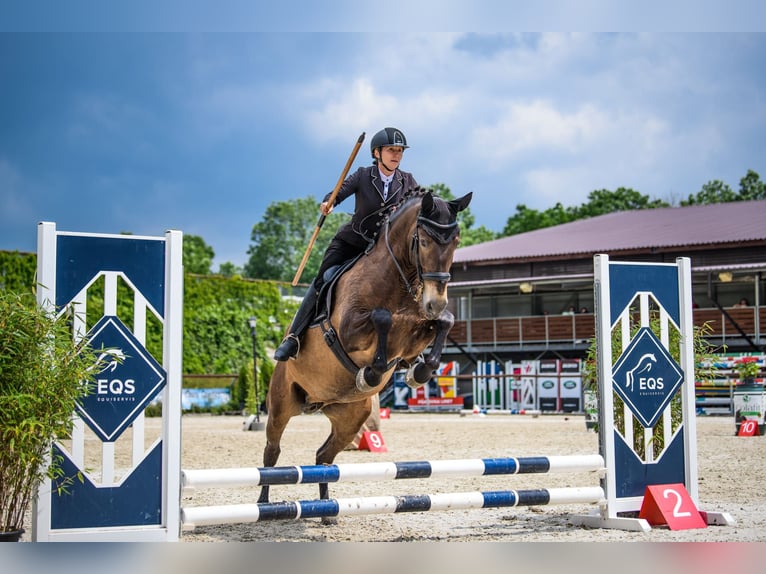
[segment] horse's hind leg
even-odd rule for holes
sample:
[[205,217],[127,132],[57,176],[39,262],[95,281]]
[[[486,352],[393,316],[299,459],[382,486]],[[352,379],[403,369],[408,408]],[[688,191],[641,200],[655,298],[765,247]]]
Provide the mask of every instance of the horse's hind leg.
[[[324,407],[323,412],[331,422],[331,432],[324,444],[316,451],[316,465],[332,464],[336,456],[340,452],[352,442],[357,433],[369,416],[371,411],[371,401],[369,397],[364,400],[352,403],[335,403]],[[319,483],[319,491],[320,499],[329,499],[329,488],[328,483]],[[336,524],[338,519],[330,517],[322,517],[322,524]]]
[[[270,383],[268,397],[268,417],[265,431],[266,437],[266,443],[263,454],[263,466],[268,467],[275,466],[281,453],[280,440],[290,419],[301,412],[300,398],[296,391],[295,385],[288,383],[286,376],[286,364],[278,361]],[[269,494],[269,485],[263,485],[257,502],[268,502]]]

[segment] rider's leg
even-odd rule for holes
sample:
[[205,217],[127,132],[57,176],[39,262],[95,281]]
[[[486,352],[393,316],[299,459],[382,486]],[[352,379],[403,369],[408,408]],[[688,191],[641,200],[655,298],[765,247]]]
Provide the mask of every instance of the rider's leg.
[[274,359],[278,361],[285,361],[292,357],[296,356],[300,347],[300,339],[312,321],[316,313],[316,307],[318,294],[313,281],[308,289],[300,306],[294,317],[288,334],[276,350],[274,354]]
[[330,243],[326,251],[316,277],[310,286],[294,318],[287,336],[275,351],[274,358],[279,361],[284,361],[296,356],[300,347],[300,339],[315,317],[318,294],[323,285],[325,272],[332,267],[342,263],[351,258],[360,252],[360,248],[341,239],[336,236]]

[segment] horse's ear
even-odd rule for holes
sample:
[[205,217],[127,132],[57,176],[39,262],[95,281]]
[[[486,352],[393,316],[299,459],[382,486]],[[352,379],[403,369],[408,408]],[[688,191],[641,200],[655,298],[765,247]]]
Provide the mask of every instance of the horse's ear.
[[427,191],[423,196],[421,203],[421,211],[426,214],[431,213],[434,207],[433,195],[431,191]]
[[473,192],[469,192],[469,193],[462,197],[448,202],[450,210],[455,215],[461,211],[467,208],[470,203],[472,199]]

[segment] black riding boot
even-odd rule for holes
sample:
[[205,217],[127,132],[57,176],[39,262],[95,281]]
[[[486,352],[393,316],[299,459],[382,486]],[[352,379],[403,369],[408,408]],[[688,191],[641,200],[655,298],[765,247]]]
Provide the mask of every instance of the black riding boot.
[[299,308],[294,317],[288,334],[276,350],[274,354],[274,359],[278,361],[285,361],[297,355],[300,347],[300,339],[305,331],[311,323],[315,316],[318,294],[314,287],[314,283],[312,282]]

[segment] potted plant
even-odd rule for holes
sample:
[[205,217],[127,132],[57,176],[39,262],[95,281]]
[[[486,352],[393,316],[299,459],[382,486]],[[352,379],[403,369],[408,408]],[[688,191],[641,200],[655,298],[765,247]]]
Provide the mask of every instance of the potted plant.
[[70,433],[76,401],[88,392],[88,381],[100,364],[97,353],[85,342],[74,341],[70,321],[38,305],[32,293],[21,294],[0,290],[0,539],[18,541],[23,533],[24,517],[39,485],[47,478],[55,479],[63,485],[77,477],[64,477],[58,460],[50,460],[51,446],[55,438],[64,438]]
[[759,374],[760,368],[757,357],[749,356],[751,357],[744,357],[735,361],[733,367],[737,373],[739,378],[740,384],[753,385],[755,377]]

